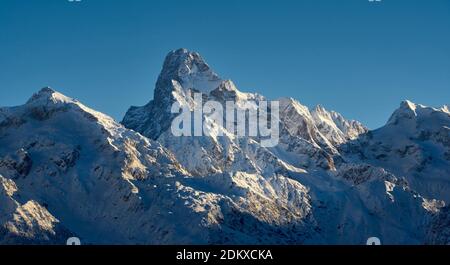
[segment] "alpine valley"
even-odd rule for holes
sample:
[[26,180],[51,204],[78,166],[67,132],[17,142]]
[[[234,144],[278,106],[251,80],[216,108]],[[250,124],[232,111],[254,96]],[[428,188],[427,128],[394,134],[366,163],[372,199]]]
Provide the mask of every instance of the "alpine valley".
[[83,244],[363,244],[372,236],[380,238],[383,244],[450,244],[450,112],[448,106],[433,108],[405,101],[395,110],[384,127],[371,131],[358,121],[348,120],[338,113],[319,106],[309,109],[293,98],[279,98],[279,144],[273,147],[264,147],[256,137],[236,137],[234,133],[219,125],[213,130],[223,132],[223,136],[177,137],[171,133],[171,123],[176,116],[170,112],[174,102],[191,109],[195,108],[192,93],[202,93],[205,100],[234,101],[238,109],[248,101],[258,102],[266,100],[263,95],[239,91],[232,81],[221,79],[197,53],[181,48],[168,54],[155,87],[153,100],[143,107],[131,107],[121,123],[49,88],[42,89],[21,106],[0,108],[0,244],[64,244],[69,237],[79,237]]

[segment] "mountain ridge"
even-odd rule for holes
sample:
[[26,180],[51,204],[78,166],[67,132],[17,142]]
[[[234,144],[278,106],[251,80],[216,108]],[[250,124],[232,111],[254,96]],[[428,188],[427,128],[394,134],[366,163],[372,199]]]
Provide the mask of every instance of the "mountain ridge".
[[338,113],[319,106],[311,110],[293,98],[280,99],[280,137],[278,146],[264,148],[255,137],[234,137],[231,131],[222,136],[174,137],[169,128],[174,117],[169,108],[175,102],[193,108],[192,93],[201,91],[205,98],[223,103],[227,100],[238,102],[266,100],[261,94],[240,92],[231,80],[222,80],[198,53],[180,49],[171,52],[166,59],[155,89],[160,94],[143,107],[131,107],[121,125],[106,115],[91,109],[79,102],[49,88],[42,89],[21,106],[0,108],[0,238],[0,244],[62,244],[70,236],[78,236],[87,244],[364,244],[368,237],[376,235],[385,244],[449,244],[448,208],[450,153],[450,115],[447,107],[431,108],[405,101],[393,114],[389,122],[379,130],[369,130],[357,121],[348,120]]

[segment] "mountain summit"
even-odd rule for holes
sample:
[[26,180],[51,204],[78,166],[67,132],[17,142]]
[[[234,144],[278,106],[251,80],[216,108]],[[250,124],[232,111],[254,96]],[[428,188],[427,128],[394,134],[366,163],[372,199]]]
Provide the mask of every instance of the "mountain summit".
[[[174,102],[188,98],[188,94],[196,91],[206,93],[218,87],[223,82],[211,69],[199,54],[185,49],[179,49],[170,52],[166,57],[160,74],[156,83],[153,100],[143,107],[131,107],[126,114],[122,122],[127,127],[135,130],[152,139],[157,139],[162,132],[170,128],[170,124],[174,117],[170,112],[170,108]],[[181,102],[183,106],[187,102]]]
[[213,100],[222,104],[232,100],[239,109],[247,102],[260,102],[266,100],[261,94],[240,92],[231,80],[221,80],[198,53],[180,49],[168,53],[155,88],[155,98],[143,107],[130,107],[121,125],[108,116],[92,109],[75,100],[49,88],[42,89],[21,106],[0,108],[0,244],[64,244],[68,237],[77,236],[86,244],[365,244],[368,237],[377,236],[385,244],[450,244],[449,218],[450,114],[446,106],[436,109],[406,101],[394,112],[386,125],[371,132],[358,121],[348,120],[338,113],[320,106],[310,109],[291,97],[279,99],[279,144],[270,148],[261,145],[257,137],[237,137],[218,123],[213,128],[224,133],[192,137],[175,137],[169,128],[174,117],[169,108],[175,102],[192,109],[194,92],[201,93],[204,100]]
[[219,77],[208,65],[198,53],[189,51],[185,49],[179,49],[169,53],[166,57],[163,66],[163,68],[160,74],[156,85],[155,96],[159,96],[163,95],[165,91],[164,88],[171,87],[174,81],[179,83],[184,89],[194,89],[206,93],[218,87],[222,81]]

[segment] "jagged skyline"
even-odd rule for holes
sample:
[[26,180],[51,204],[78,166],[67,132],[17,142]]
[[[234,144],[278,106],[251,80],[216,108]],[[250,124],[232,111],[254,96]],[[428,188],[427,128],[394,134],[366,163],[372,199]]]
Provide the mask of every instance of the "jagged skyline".
[[205,99],[221,102],[233,100],[238,108],[245,108],[244,101],[264,99],[260,95],[241,91],[229,81],[216,76],[199,54],[182,49],[168,54],[155,89],[158,96],[143,107],[131,107],[122,124],[77,100],[48,88],[42,89],[21,106],[0,108],[0,244],[62,244],[70,237],[78,237],[86,244],[208,244],[364,244],[368,237],[377,236],[385,244],[449,244],[449,195],[448,171],[450,160],[450,112],[447,106],[437,109],[405,101],[393,112],[387,124],[378,130],[370,131],[359,123],[320,107],[310,110],[294,98],[280,99],[279,145],[265,148],[254,136],[235,137],[231,132],[217,124],[217,129],[227,131],[221,136],[213,134],[195,137],[176,136],[167,126],[174,118],[169,108],[175,102],[187,107],[192,106],[191,92],[201,90]]
[[450,3],[446,1],[384,1],[375,4],[364,0],[330,1],[290,1],[281,5],[274,1],[197,1],[193,2],[167,1],[103,1],[83,1],[79,3],[60,1],[5,0],[0,2],[0,30],[3,34],[0,52],[0,82],[4,88],[0,92],[0,106],[21,104],[31,94],[42,87],[49,86],[83,101],[120,121],[123,117],[130,103],[142,104],[153,95],[154,84],[161,68],[160,63],[168,51],[182,47],[200,52],[222,77],[232,79],[244,91],[259,91],[271,99],[290,95],[309,107],[319,104],[362,122],[372,130],[386,123],[391,111],[404,99],[436,107],[449,104],[450,88]]

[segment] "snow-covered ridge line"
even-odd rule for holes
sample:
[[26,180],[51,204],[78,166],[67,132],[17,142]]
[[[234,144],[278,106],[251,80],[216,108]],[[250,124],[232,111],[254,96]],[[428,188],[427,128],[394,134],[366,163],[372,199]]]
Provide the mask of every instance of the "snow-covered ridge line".
[[270,149],[260,145],[258,139],[250,137],[233,138],[232,133],[225,133],[223,137],[174,137],[170,130],[171,115],[170,106],[175,102],[191,106],[193,93],[201,91],[206,100],[222,102],[233,100],[238,106],[247,100],[262,101],[264,97],[255,93],[240,92],[231,80],[222,80],[198,53],[182,49],[169,53],[157,82],[154,99],[144,107],[131,107],[121,125],[106,115],[91,109],[79,102],[49,88],[41,89],[25,105],[9,108],[0,108],[0,236],[0,244],[63,244],[68,237],[75,236],[90,244],[364,244],[369,236],[377,236],[386,244],[450,244],[448,221],[450,150],[450,115],[446,106],[436,109],[404,101],[392,116],[391,122],[379,129],[370,131],[357,121],[346,120],[342,115],[319,106],[311,110],[296,100],[289,98],[280,99],[280,144]]

